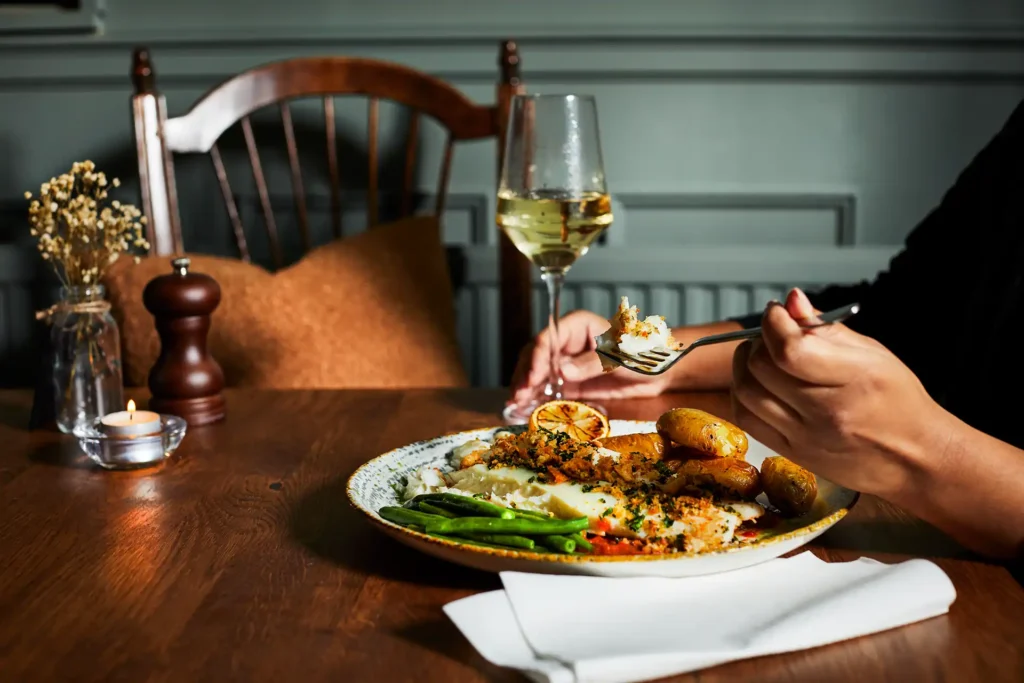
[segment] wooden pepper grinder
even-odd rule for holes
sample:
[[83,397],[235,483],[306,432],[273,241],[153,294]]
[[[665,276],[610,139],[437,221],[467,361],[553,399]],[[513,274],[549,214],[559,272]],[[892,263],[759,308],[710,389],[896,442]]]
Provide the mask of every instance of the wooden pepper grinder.
[[156,277],[147,284],[143,293],[143,304],[154,317],[161,344],[160,354],[149,374],[148,385],[152,395],[149,406],[153,411],[176,415],[186,419],[190,426],[209,424],[226,418],[226,405],[222,392],[224,385],[223,370],[207,350],[207,338],[211,322],[210,316],[220,302],[221,291],[217,282],[209,275],[189,272],[190,262],[189,258],[172,259],[172,273]]

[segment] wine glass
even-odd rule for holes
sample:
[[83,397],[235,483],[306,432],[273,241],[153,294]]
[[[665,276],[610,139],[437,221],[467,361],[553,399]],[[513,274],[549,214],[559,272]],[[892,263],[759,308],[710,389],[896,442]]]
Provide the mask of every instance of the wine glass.
[[[539,268],[549,294],[549,332],[552,337],[549,380],[544,389],[525,403],[509,405],[503,412],[506,422],[524,423],[538,404],[564,398],[558,327],[561,289],[567,272],[574,263],[611,224],[613,219],[604,173],[596,107],[593,96],[570,95],[516,95],[511,102],[504,156],[497,198],[497,222],[518,249]],[[602,407],[589,403],[603,412]]]

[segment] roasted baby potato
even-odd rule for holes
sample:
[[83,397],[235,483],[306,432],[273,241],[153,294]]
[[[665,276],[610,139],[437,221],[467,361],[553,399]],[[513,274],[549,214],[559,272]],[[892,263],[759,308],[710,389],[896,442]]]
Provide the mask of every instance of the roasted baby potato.
[[608,437],[595,442],[600,446],[622,454],[633,453],[638,453],[648,458],[660,460],[665,452],[665,441],[659,433],[641,433]]
[[766,457],[761,466],[761,479],[764,490],[771,504],[786,516],[798,516],[810,510],[817,496],[817,482],[814,474],[782,456]]
[[689,448],[709,456],[739,458],[743,458],[747,452],[748,442],[745,432],[727,421],[700,410],[689,408],[675,408],[661,415],[656,424],[657,431],[664,439],[669,440],[682,447]]
[[762,490],[761,477],[756,467],[745,461],[737,458],[713,457],[700,457],[691,459],[666,461],[666,465],[675,472],[661,487],[666,492],[672,494],[706,491],[717,495],[737,497],[746,500],[753,500]]

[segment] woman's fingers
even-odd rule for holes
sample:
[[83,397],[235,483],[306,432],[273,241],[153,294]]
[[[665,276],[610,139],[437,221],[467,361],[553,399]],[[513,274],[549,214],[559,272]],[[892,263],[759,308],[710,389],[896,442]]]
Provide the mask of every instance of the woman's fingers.
[[739,399],[734,390],[731,395],[733,418],[736,424],[743,429],[755,439],[763,444],[773,451],[779,454],[785,454],[789,452],[789,441],[777,430],[748,409]]
[[[563,357],[573,357],[595,349],[596,345],[593,338],[601,334],[609,325],[607,321],[592,313],[584,311],[578,311],[569,314],[559,321],[559,345]],[[529,353],[528,367],[524,374],[525,378],[521,388],[532,389],[546,383],[550,370],[551,337],[550,328],[545,328],[536,338]]]
[[601,373],[577,384],[575,394],[570,394],[584,400],[591,399],[621,399],[658,396],[663,390],[663,384],[637,374],[618,369],[609,373]]
[[[571,384],[587,387],[592,380],[600,380],[603,372],[599,358],[595,353],[585,352],[573,357],[563,357],[561,366],[563,378],[567,387]],[[537,379],[529,384],[522,383],[514,385],[513,393],[510,403],[528,399],[537,389],[548,381],[549,371],[549,362],[546,356],[539,365],[540,371],[536,374]],[[600,396],[588,396],[593,399]]]
[[[608,321],[593,313],[585,311],[576,311],[559,320],[559,343],[562,359],[562,368],[566,381],[581,382],[600,373],[600,364],[594,351],[596,347],[594,339],[609,327]],[[530,397],[549,380],[550,368],[551,338],[550,329],[545,328],[521,353],[513,375],[511,403],[519,402]]]
[[820,312],[814,307],[804,292],[798,288],[794,288],[789,293],[786,300],[785,307],[793,319],[804,325],[816,324],[821,322],[819,316]]
[[563,357],[562,362],[562,369],[563,377],[566,382],[585,382],[593,378],[599,378],[603,373],[603,369],[601,363],[600,358],[596,353],[587,351],[573,357]]
[[787,383],[800,382],[792,378],[788,378],[776,369],[778,376],[772,376],[774,387],[765,386],[752,371],[752,366],[758,364],[756,359],[767,355],[760,340],[745,342],[738,347],[733,360],[733,381],[732,392],[734,397],[745,409],[788,439],[802,427],[803,420],[800,414],[788,404],[779,389],[789,390]]
[[794,417],[801,424],[816,415],[816,408],[819,404],[824,392],[835,391],[832,387],[816,385],[786,372],[776,365],[763,340],[755,340],[746,359],[746,372],[760,387],[770,395],[776,397],[786,406],[791,409]]
[[[858,336],[843,325],[836,323],[807,330],[793,317],[789,308],[779,304],[771,304],[766,308],[762,321],[762,336],[765,345],[775,365],[787,374],[815,385],[828,386],[837,386],[851,381],[857,370],[857,346],[843,339]],[[797,303],[796,312],[802,314],[808,312]],[[807,301],[807,306],[813,313],[813,309]]]

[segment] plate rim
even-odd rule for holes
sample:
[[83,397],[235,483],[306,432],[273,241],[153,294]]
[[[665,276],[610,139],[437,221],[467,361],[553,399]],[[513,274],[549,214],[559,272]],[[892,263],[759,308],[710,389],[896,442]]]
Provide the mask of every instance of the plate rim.
[[[458,551],[508,559],[575,564],[646,562],[661,562],[705,557],[722,556],[754,549],[760,549],[815,533],[832,526],[845,517],[859,501],[860,492],[842,487],[854,495],[849,504],[810,524],[762,541],[710,551],[694,551],[644,555],[572,555],[514,549],[503,549],[465,544],[429,535],[386,520],[355,499],[353,482],[360,476],[360,472],[375,462],[392,455],[398,451],[426,445],[441,439],[480,432],[506,429],[511,425],[497,425],[447,433],[399,446],[380,454],[361,464],[346,480],[346,494],[350,505],[362,513],[372,522],[386,532],[394,530],[402,533],[413,539]],[[649,425],[653,430],[654,420],[612,419],[610,421],[638,425]]]

